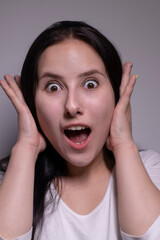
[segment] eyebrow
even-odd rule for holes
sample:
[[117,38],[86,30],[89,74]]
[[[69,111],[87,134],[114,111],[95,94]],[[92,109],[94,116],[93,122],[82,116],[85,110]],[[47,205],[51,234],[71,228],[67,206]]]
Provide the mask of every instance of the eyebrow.
[[[103,75],[101,76],[105,77],[105,74],[104,74],[98,70],[96,69],[91,70],[87,71],[88,72],[81,73],[77,76],[80,78],[85,77],[92,75],[97,74]],[[63,77],[60,75],[49,72],[45,72],[39,79],[40,80],[43,78],[48,77],[57,79],[62,80],[63,80]]]
[[43,78],[48,77],[58,79],[60,80],[64,78],[63,77],[57,74],[55,74],[50,72],[46,72],[38,79],[41,80]]
[[79,73],[78,77],[85,77],[95,74],[99,74],[103,76],[104,77],[106,76],[101,72],[96,69],[94,69],[80,74]]

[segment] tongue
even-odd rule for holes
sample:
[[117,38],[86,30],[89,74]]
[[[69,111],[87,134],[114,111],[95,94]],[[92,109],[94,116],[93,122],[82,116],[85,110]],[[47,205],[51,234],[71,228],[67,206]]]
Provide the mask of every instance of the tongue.
[[76,132],[78,131],[71,131],[73,132],[68,135],[70,136],[68,136],[71,141],[78,144],[81,144],[87,140],[88,136],[88,134],[84,132],[78,133]]

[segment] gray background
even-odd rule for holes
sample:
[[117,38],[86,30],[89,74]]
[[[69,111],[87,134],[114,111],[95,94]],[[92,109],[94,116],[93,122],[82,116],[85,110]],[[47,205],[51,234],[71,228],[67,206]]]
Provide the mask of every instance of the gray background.
[[[30,45],[38,34],[55,21],[64,20],[83,20],[97,28],[105,34],[115,45],[120,53],[123,62],[128,60],[133,62],[133,73],[138,73],[139,77],[132,97],[133,131],[134,138],[137,144],[142,148],[149,148],[160,152],[160,93],[159,95],[160,87],[160,1],[158,0],[72,0],[0,0],[0,78],[3,78],[5,73],[16,74],[20,73],[23,61]],[[0,158],[4,157],[9,154],[17,138],[17,115],[11,103],[0,88]]]

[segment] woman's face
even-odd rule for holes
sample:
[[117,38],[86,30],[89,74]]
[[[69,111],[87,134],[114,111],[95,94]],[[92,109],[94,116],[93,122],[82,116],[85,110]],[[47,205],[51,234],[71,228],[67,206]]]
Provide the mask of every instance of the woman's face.
[[103,62],[94,49],[89,45],[79,40],[71,39],[73,40],[67,40],[49,47],[41,55],[38,66],[38,75],[39,81],[36,93],[35,100],[36,111],[39,123],[43,132],[56,150],[69,164],[76,166],[86,166],[102,156],[102,149],[109,133],[110,125],[115,104],[113,91]]

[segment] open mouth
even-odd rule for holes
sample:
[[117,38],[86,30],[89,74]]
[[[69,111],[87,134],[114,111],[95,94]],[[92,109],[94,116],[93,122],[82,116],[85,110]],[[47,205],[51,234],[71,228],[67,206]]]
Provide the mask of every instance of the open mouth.
[[78,144],[82,144],[86,142],[91,131],[90,128],[82,126],[74,126],[70,127],[64,130],[64,133],[68,139],[74,143]]

